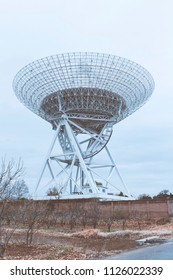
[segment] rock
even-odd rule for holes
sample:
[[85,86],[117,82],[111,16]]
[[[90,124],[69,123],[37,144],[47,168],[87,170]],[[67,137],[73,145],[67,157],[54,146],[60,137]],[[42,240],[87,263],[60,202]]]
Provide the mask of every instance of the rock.
[[156,236],[151,236],[153,237],[148,237],[143,239],[137,240],[136,239],[136,243],[139,245],[142,245],[148,243],[153,243],[159,241],[158,237]]

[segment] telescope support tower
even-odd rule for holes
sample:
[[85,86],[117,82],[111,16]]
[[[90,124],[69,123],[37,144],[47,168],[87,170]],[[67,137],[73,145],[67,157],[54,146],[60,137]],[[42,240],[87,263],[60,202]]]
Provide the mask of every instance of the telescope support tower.
[[[132,197],[128,191],[109,151],[106,145],[112,131],[112,124],[106,123],[104,128],[101,133],[98,134],[87,131],[71,120],[67,116],[63,116],[58,122],[56,129],[55,135],[52,142],[44,163],[37,185],[36,190],[37,191],[44,177],[46,169],[48,170],[50,178],[43,188],[49,186],[57,188],[59,198],[71,198],[76,196],[79,198],[90,197],[109,198],[114,199],[119,198],[118,194],[122,192],[128,199],[132,199]],[[101,151],[99,150],[105,150],[109,163],[107,164],[93,163],[94,154],[95,155]],[[115,171],[121,183],[121,188],[116,187],[109,181]],[[102,169],[100,168],[109,169],[106,179],[96,171]],[[57,154],[56,147],[58,141],[63,151],[63,154]],[[81,134],[85,134],[85,140],[81,141],[77,138],[79,134],[81,138]],[[102,184],[98,183],[94,178],[96,176],[102,180]],[[78,132],[74,133],[74,127],[78,128]],[[82,146],[87,143],[87,148]]]

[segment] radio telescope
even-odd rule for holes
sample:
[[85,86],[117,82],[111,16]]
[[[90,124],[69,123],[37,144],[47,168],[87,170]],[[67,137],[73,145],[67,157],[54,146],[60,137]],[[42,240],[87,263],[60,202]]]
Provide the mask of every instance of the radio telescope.
[[[111,136],[114,125],[130,115],[142,106],[148,99],[152,93],[154,88],[154,82],[152,77],[148,71],[138,64],[127,59],[112,55],[97,53],[80,52],[78,53],[68,53],[51,56],[32,62],[20,70],[14,78],[13,87],[16,95],[21,102],[29,109],[50,123],[55,131],[55,135],[46,157],[36,189],[44,191],[52,187],[56,188],[59,198],[99,197],[102,198],[122,199],[122,192],[126,197],[126,199],[130,199],[131,197],[122,179],[111,154],[108,149],[107,144]],[[96,161],[97,156],[102,152],[106,153],[102,160]],[[119,183],[114,183],[115,174],[119,179]]]

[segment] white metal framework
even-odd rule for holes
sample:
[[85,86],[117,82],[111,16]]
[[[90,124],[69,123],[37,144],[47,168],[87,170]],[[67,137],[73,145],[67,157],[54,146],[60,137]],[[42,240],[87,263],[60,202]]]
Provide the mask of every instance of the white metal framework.
[[[111,55],[85,52],[86,53],[69,53],[51,56],[33,62],[28,65],[19,71],[14,80],[13,85],[14,90],[17,96],[22,103],[31,110],[52,124],[52,128],[56,130],[55,137],[45,161],[39,181],[39,186],[46,168],[48,169],[51,177],[48,186],[55,184],[59,189],[59,193],[62,197],[74,194],[83,195],[93,195],[98,196],[109,193],[114,188],[110,180],[114,170],[116,171],[124,188],[123,193],[129,197],[129,194],[122,180],[111,155],[106,145],[112,135],[112,126],[122,120],[142,106],[147,100],[151,94],[154,88],[154,82],[152,77],[146,69],[136,63],[121,57]],[[109,159],[109,164],[93,164],[93,158],[103,149]],[[106,179],[97,174],[96,170],[105,167],[110,169]],[[55,147],[58,140],[62,149],[62,154],[58,156]],[[97,183],[94,176],[95,172],[100,178],[102,183]],[[115,191],[123,192],[121,188],[114,186]],[[56,168],[52,167],[56,162]],[[63,182],[60,185],[60,177]]]

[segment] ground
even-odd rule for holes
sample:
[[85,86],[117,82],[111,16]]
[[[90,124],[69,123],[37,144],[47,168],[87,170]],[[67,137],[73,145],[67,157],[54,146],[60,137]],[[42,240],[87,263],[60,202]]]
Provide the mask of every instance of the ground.
[[53,229],[40,229],[35,232],[33,236],[33,243],[28,247],[25,243],[26,229],[17,229],[13,237],[8,245],[3,259],[40,259],[44,260],[57,259],[65,260],[84,259],[96,259],[104,256],[118,253],[123,251],[132,249],[138,246],[135,240],[150,236],[156,236],[160,239],[172,238],[173,234],[173,222],[170,222],[163,225],[149,225],[141,228],[142,230],[137,228],[133,229],[130,227],[124,230],[113,227],[110,232],[106,232],[105,229],[87,229],[83,230],[79,229],[75,229],[73,232],[65,230],[61,231]]

